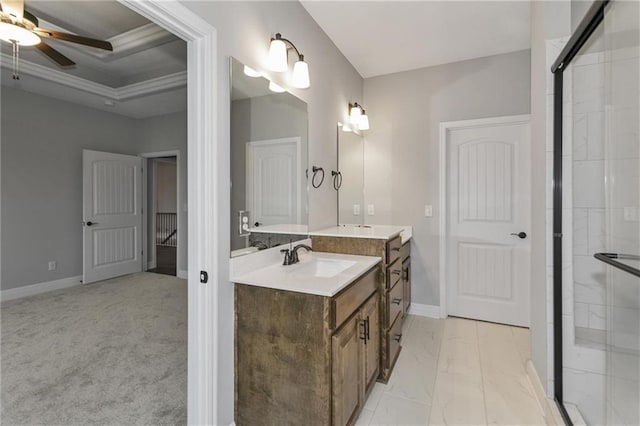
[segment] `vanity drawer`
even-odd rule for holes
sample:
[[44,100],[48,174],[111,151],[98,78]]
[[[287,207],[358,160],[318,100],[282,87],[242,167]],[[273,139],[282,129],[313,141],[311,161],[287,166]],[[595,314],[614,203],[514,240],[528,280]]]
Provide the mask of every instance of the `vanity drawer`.
[[404,302],[404,284],[402,281],[398,281],[392,289],[392,290],[387,293],[388,319],[387,327],[394,323],[394,322],[403,310]]
[[400,256],[403,261],[407,259],[410,256],[411,252],[411,248],[410,241],[407,241],[402,245],[400,253],[401,253],[401,256]]
[[399,317],[393,325],[393,326],[387,333],[387,343],[388,347],[387,368],[392,368],[394,364],[401,347],[402,333],[402,326],[403,322]]
[[393,288],[398,281],[402,278],[402,262],[398,257],[394,263],[387,267],[386,274],[386,288],[388,289]]
[[348,287],[335,297],[334,302],[333,317],[331,321],[333,330],[337,328],[361,306],[377,288],[379,266],[375,266],[355,282]]
[[401,250],[402,246],[401,242],[401,238],[398,234],[398,236],[389,241],[386,246],[386,255],[387,265],[392,264],[395,260],[400,258]]

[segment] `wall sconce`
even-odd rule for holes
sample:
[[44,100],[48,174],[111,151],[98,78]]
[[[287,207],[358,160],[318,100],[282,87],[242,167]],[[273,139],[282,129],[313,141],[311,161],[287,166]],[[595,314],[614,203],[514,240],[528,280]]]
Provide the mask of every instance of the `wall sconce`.
[[287,43],[294,49],[298,57],[298,61],[295,62],[292,75],[292,85],[297,88],[304,89],[310,87],[310,82],[308,64],[304,61],[304,57],[290,40],[283,38],[280,33],[276,33],[275,38],[271,38],[271,41],[268,56],[268,66],[272,71],[279,72],[285,72],[288,68],[288,52]]
[[349,103],[349,119],[352,125],[353,126],[360,130],[369,130],[370,126],[368,117],[364,109],[357,102],[353,104]]

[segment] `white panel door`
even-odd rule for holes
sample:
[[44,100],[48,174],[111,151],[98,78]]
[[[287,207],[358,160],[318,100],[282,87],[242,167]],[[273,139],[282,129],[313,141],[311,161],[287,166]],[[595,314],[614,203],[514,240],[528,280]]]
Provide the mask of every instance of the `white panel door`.
[[448,182],[448,197],[447,284],[448,311],[450,315],[521,326],[529,326],[530,244],[530,238],[514,235],[522,232],[528,234],[530,227],[530,135],[528,123],[480,125],[450,129],[447,134]]
[[142,163],[140,157],[87,150],[83,150],[83,283],[85,284],[118,276],[142,271]]
[[247,207],[253,217],[253,223],[258,222],[260,226],[282,224],[299,224],[301,220],[300,197],[300,188],[302,180],[300,165],[300,137],[274,140],[247,142],[247,163],[246,197]]

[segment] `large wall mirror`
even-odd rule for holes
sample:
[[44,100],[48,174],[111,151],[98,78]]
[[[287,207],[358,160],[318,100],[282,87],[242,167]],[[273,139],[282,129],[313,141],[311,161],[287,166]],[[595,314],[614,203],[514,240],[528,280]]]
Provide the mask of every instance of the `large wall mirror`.
[[338,191],[338,221],[340,225],[347,225],[351,224],[360,225],[364,225],[364,143],[362,135],[355,132],[348,127],[344,127],[339,122],[337,132],[338,156],[338,169],[341,174],[341,184]]
[[264,77],[232,57],[230,63],[231,85],[231,124],[230,128],[231,158],[231,256],[246,254],[292,241],[306,238],[308,231],[308,198],[306,173],[308,161],[308,116],[306,103],[293,95],[272,84]]

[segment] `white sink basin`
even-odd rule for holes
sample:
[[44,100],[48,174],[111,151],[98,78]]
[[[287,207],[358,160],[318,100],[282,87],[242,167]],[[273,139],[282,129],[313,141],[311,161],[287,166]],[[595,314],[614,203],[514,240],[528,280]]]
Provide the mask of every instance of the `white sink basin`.
[[314,257],[310,260],[301,264],[292,271],[293,274],[327,278],[333,277],[351,267],[357,263],[356,261],[340,259],[335,259],[316,257]]

